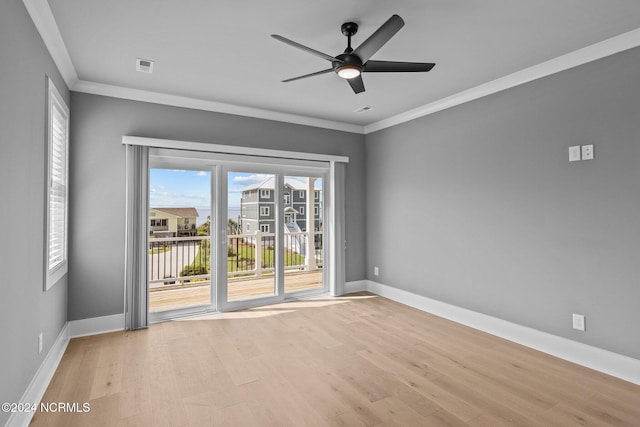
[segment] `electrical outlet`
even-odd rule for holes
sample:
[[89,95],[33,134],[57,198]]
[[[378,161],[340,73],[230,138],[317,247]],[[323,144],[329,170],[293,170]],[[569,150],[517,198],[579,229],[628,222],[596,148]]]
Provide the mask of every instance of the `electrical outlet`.
[[594,157],[594,146],[595,145],[591,144],[589,145],[585,145],[581,146],[581,158],[582,160],[586,160],[593,159]]
[[38,354],[40,354],[42,352],[43,348],[43,333],[41,332],[38,336]]
[[571,316],[573,316],[573,328],[577,330],[584,331],[586,330],[585,325],[585,317],[584,315],[576,314],[575,313]]
[[374,275],[377,276],[379,275],[379,268],[376,266],[374,266]]

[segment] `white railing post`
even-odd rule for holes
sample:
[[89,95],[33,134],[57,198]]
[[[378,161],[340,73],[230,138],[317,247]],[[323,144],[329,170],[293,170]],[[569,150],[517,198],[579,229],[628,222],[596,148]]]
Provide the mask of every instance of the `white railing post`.
[[306,211],[307,241],[305,245],[305,264],[307,272],[316,270],[315,249],[315,185],[316,177],[309,177],[307,190]]
[[255,276],[262,276],[262,234],[261,230],[257,230],[255,234]]

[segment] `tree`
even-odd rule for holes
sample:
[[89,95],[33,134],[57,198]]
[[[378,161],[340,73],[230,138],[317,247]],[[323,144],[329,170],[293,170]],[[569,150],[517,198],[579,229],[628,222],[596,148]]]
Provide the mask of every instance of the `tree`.
[[228,234],[231,235],[238,234],[238,223],[232,219],[228,219]]
[[209,215],[207,218],[206,222],[197,228],[197,235],[200,236],[208,236],[210,233],[211,216]]

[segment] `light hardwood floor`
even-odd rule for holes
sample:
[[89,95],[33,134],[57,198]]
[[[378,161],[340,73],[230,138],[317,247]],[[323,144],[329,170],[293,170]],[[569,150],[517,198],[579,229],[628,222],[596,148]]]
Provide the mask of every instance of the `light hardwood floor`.
[[89,413],[35,413],[33,426],[490,426],[640,426],[640,386],[635,385],[373,295],[362,293],[339,298],[322,298],[152,325],[148,330],[112,333],[72,339],[42,402],[90,402]]

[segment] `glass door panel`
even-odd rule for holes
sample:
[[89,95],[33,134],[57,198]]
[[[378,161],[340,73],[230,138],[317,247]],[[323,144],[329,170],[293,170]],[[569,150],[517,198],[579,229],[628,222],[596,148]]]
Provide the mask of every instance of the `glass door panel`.
[[322,177],[308,176],[284,176],[284,211],[284,290],[286,294],[320,289],[324,288],[323,271],[323,236],[324,224],[323,181]]
[[227,284],[226,301],[247,300],[277,296],[276,279],[276,222],[278,205],[275,198],[276,175],[257,173],[228,171],[227,176],[227,231],[226,235],[227,267]]
[[186,170],[151,168],[149,195],[150,196],[148,249],[149,257],[148,271],[149,281],[149,313],[170,312],[211,304],[211,242],[210,238],[211,216],[211,175],[209,171]]

